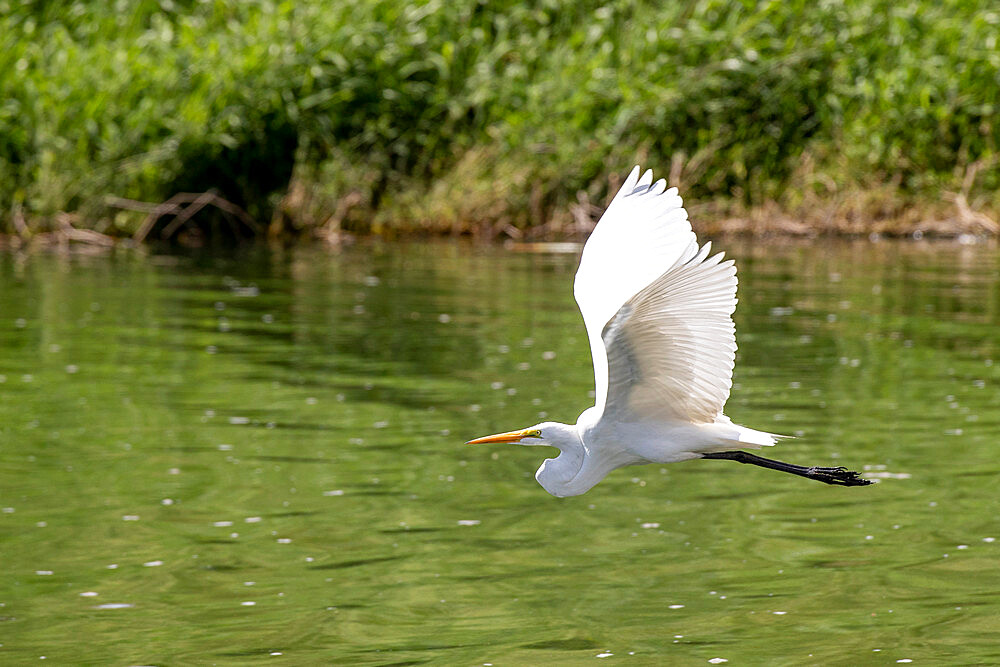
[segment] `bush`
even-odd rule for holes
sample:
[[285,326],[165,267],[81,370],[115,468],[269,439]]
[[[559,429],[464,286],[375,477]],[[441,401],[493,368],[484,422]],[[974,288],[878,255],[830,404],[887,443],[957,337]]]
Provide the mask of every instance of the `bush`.
[[976,204],[997,210],[997,111],[1000,106],[1000,13],[988,2],[915,0],[904,7],[886,0],[754,2],[533,2],[360,0],[350,3],[266,0],[250,3],[201,0],[121,3],[0,1],[0,179],[0,209],[8,226],[11,212],[22,209],[37,229],[58,211],[79,211],[91,224],[129,234],[141,218],[118,215],[106,205],[108,195],[159,202],[179,191],[212,189],[286,231],[333,222],[360,231],[401,227],[467,229],[484,222],[526,226],[543,222],[575,201],[601,201],[611,186],[607,175],[622,173],[638,160],[673,172],[691,196],[738,209],[775,201],[791,206],[819,191],[826,196],[890,183],[899,197],[918,207],[960,189],[968,166],[976,165]]

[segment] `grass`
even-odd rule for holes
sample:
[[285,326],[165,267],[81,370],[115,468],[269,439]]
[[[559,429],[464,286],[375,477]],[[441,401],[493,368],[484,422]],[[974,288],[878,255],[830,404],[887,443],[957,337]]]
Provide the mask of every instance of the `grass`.
[[908,230],[994,232],[1000,211],[997,113],[1000,108],[1000,12],[993,3],[958,0],[731,2],[712,1],[599,3],[360,0],[354,2],[169,0],[115,3],[0,0],[0,147],[0,230],[28,235],[70,223],[114,236],[131,235],[146,215],[114,206],[115,197],[158,203],[179,192],[214,190],[269,226],[272,235],[345,231],[388,235],[416,231],[560,235],[587,224],[623,174],[636,162],[655,167],[683,188],[696,218],[722,229],[880,232]]

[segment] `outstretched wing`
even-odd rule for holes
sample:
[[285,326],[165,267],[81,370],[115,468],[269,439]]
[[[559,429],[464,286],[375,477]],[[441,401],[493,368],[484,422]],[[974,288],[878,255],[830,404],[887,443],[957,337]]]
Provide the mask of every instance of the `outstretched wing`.
[[652,171],[647,171],[639,178],[640,169],[637,165],[633,170],[597,224],[584,248],[574,284],[574,293],[585,322],[591,346],[595,374],[596,404],[599,413],[604,410],[609,384],[608,357],[602,337],[605,327],[625,304],[670,269],[695,257],[699,248],[676,188],[666,189],[666,182],[662,179],[653,184]]
[[722,252],[709,258],[709,242],[692,258],[679,261],[623,305],[604,329],[602,337],[608,359],[609,384],[604,415],[614,415],[617,420],[669,419],[697,423],[710,423],[717,420],[730,393],[736,348],[734,323],[731,316],[736,306],[737,271],[732,260],[722,261]]

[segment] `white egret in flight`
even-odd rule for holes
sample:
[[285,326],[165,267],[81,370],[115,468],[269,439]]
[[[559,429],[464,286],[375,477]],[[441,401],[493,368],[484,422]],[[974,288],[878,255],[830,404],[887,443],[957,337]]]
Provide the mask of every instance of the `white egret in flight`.
[[872,482],[842,467],[809,467],[767,459],[740,450],[774,445],[781,436],[736,425],[722,411],[730,393],[736,348],[734,322],[737,282],[734,260],[722,261],[722,253],[710,256],[710,242],[700,248],[676,188],[667,189],[664,179],[653,182],[652,171],[641,174],[637,165],[626,180],[585,243],[573,290],[588,332],[595,374],[595,405],[582,412],[575,425],[546,422],[523,429],[475,439],[468,444],[497,443],[550,446],[561,451],[557,457],[545,460],[534,477],[548,493],[561,497],[583,494],[615,469],[629,465],[678,462],[693,459],[725,459],[769,468],[836,485],[861,486]]

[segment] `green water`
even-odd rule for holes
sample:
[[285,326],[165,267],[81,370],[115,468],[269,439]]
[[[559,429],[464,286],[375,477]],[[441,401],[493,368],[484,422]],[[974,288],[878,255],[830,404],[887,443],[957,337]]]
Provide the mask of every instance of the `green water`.
[[995,664],[1000,662],[1000,362],[1000,265],[996,246],[916,243],[755,245],[724,242],[740,266],[739,355],[729,416],[748,426],[800,436],[768,453],[792,462],[865,468],[879,485],[844,489],[722,460],[618,470],[584,496],[556,500],[534,483],[533,472],[546,453],[536,448],[464,446],[465,439],[549,419],[572,422],[588,404],[592,378],[586,339],[570,293],[576,258],[445,243],[355,247],[338,252],[257,250],[223,259],[119,253],[110,257],[0,254],[0,664],[78,664],[590,664],[818,664]]

